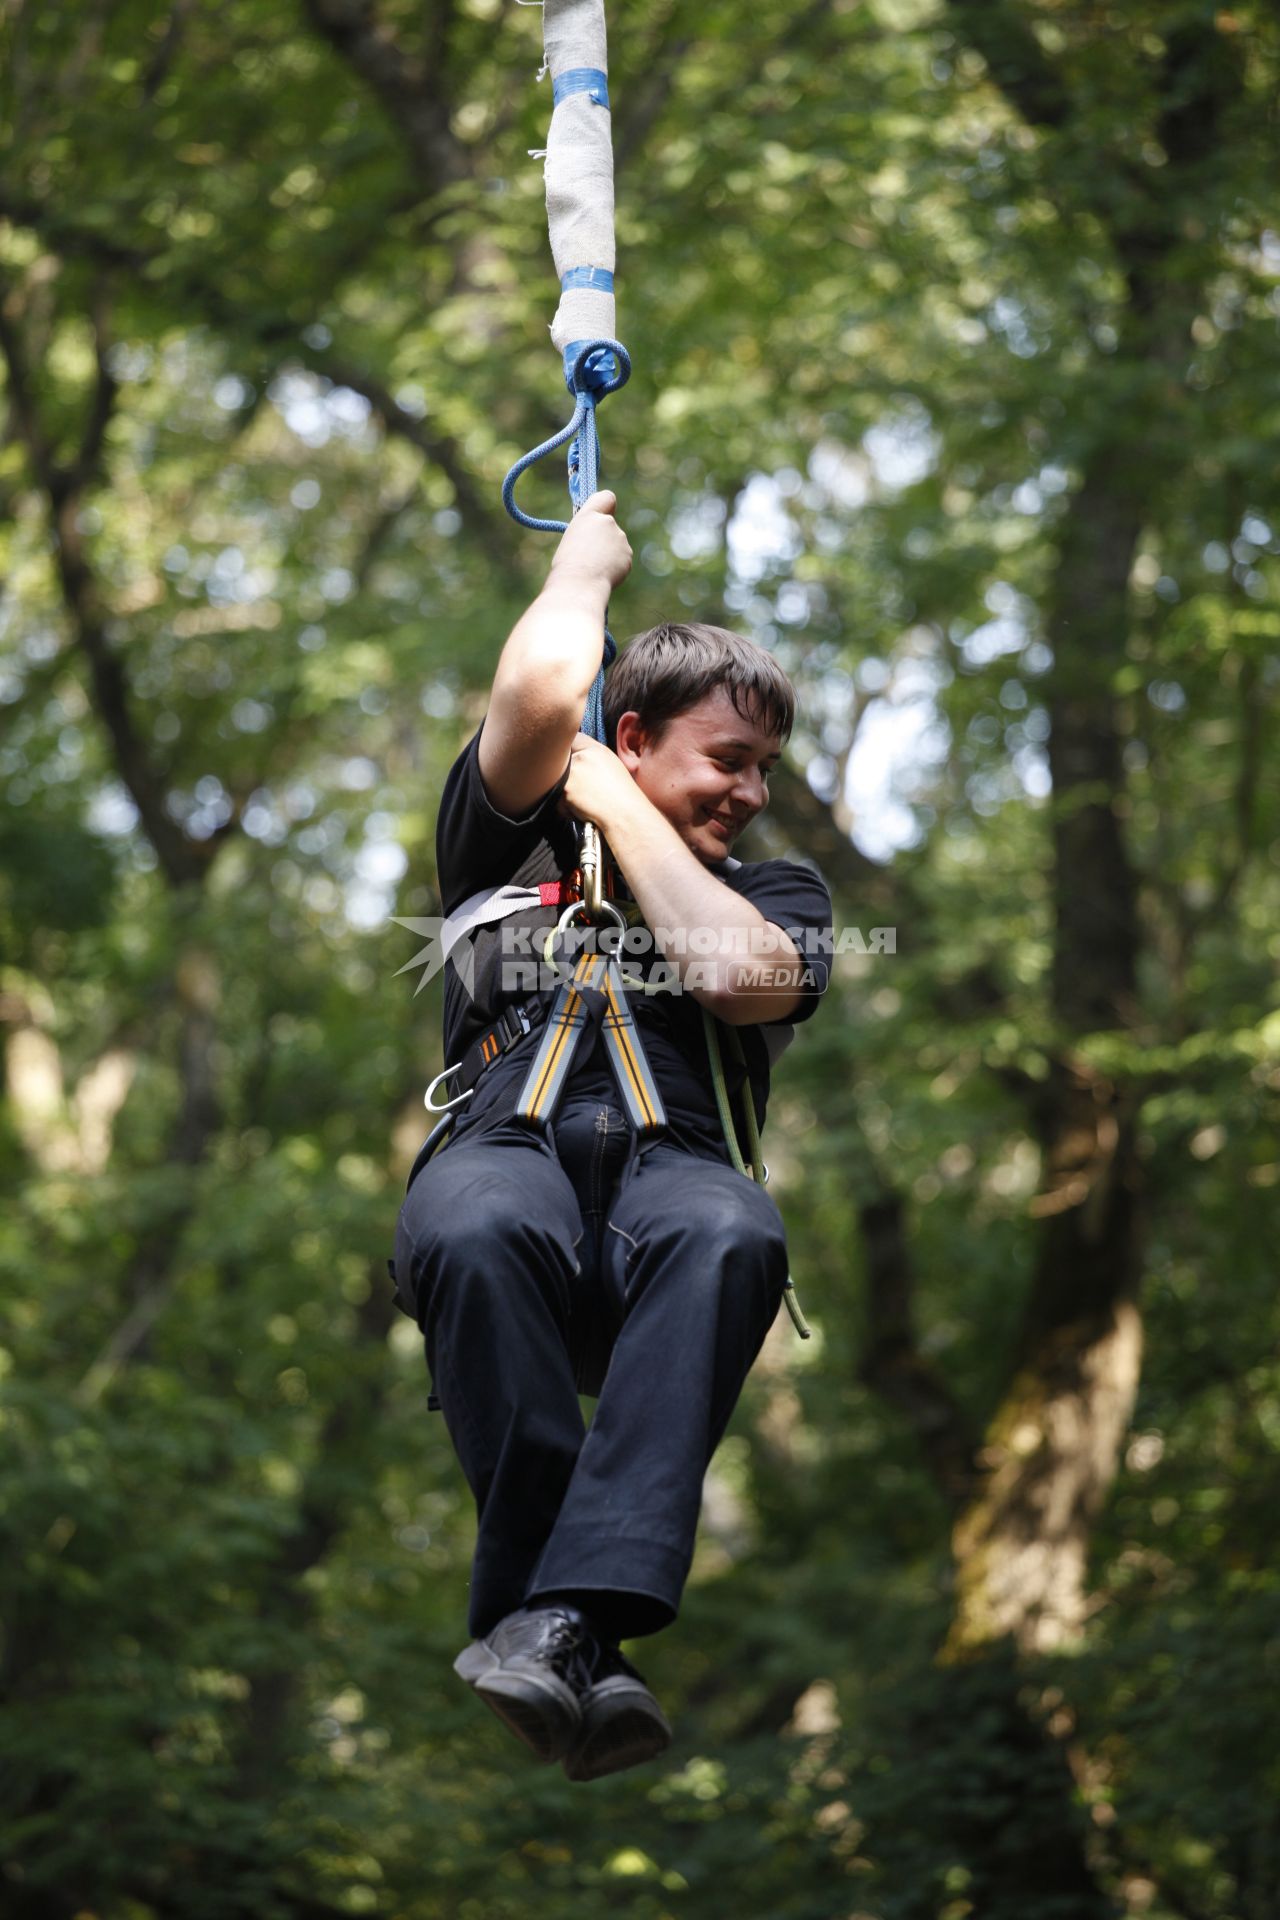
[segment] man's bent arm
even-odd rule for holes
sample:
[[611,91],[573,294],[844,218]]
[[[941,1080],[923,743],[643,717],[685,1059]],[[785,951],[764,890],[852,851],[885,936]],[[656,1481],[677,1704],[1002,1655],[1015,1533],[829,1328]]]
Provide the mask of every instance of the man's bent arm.
[[614,518],[614,495],[601,491],[584,504],[563,535],[544,587],[513,629],[500,658],[479,743],[479,768],[487,794],[498,811],[514,819],[525,815],[556,785],[566,768],[590,688],[602,663],[605,618],[610,592],[628,573],[632,559],[626,537]]
[[[787,1019],[801,1003],[804,961],[789,936],[706,868],[612,753],[580,735],[575,747],[568,797],[575,800],[575,771],[583,759],[591,759],[591,779],[578,788],[582,811],[599,825],[651,929],[672,932],[677,938],[663,954],[693,998],[731,1026]],[[771,984],[763,988],[757,983],[762,969],[769,971]]]

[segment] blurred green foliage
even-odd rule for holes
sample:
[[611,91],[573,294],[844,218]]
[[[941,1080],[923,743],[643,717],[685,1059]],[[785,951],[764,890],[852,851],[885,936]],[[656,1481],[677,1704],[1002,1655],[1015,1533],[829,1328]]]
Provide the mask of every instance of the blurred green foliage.
[[[611,11],[622,328],[637,374],[601,414],[607,464],[638,559],[614,612],[621,633],[685,611],[730,621],[776,648],[802,690],[795,764],[754,851],[807,850],[805,795],[837,830],[841,919],[897,927],[896,956],[850,959],[777,1080],[767,1145],[814,1343],[775,1331],[718,1463],[684,1620],[641,1656],[678,1725],[667,1764],[580,1790],[529,1766],[453,1677],[473,1523],[408,1323],[392,1324],[383,1265],[437,1047],[437,990],[414,996],[402,916],[435,912],[432,817],[443,774],[479,719],[498,646],[548,554],[495,509],[505,466],[562,418],[540,179],[539,14],[486,0],[49,4],[0,9],[0,284],[8,421],[0,456],[0,1001],[7,1036],[0,1229],[0,1910],[18,1920],[311,1920],[361,1912],[423,1920],[719,1920],[727,1911],[784,1920],[1272,1920],[1280,1891],[1275,1238],[1280,1161],[1280,798],[1273,727],[1280,666],[1278,23],[1259,0],[1224,9],[1194,1],[985,0],[837,0],[805,8],[695,0]],[[1046,613],[1060,585],[1080,476],[1104,460],[1145,500],[1114,688],[1124,727],[1122,812],[1143,915],[1139,1007],[1121,1030],[1075,1039],[1097,1069],[1135,1088],[1145,1177],[1144,1373],[1121,1469],[1093,1529],[1087,1621],[1058,1649],[941,1661],[954,1603],[949,1514],[909,1420],[872,1390],[860,1209],[890,1184],[907,1209],[918,1341],[979,1435],[1006,1393],[1037,1235],[1038,1155],[1015,1076],[1042,1081],[1054,1047]],[[180,833],[174,871],[139,820],[138,787]],[[1134,259],[1159,259],[1155,316],[1135,298]],[[79,540],[90,588],[77,602],[57,559]],[[377,21],[393,78],[381,84],[358,29]],[[558,510],[558,479],[536,476],[521,497]]]

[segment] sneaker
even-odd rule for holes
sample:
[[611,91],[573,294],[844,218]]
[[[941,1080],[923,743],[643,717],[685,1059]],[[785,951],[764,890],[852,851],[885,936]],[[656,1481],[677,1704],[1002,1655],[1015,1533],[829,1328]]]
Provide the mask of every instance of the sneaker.
[[672,1739],[672,1730],[659,1704],[641,1676],[616,1647],[596,1644],[598,1649],[589,1685],[580,1697],[581,1721],[577,1738],[564,1759],[564,1770],[570,1781],[585,1782],[644,1763],[664,1751]]
[[577,1741],[583,1722],[582,1700],[592,1689],[592,1674],[601,1651],[583,1616],[570,1606],[523,1609],[507,1617],[484,1639],[472,1642],[456,1659],[453,1667],[509,1729],[545,1764],[565,1757]]

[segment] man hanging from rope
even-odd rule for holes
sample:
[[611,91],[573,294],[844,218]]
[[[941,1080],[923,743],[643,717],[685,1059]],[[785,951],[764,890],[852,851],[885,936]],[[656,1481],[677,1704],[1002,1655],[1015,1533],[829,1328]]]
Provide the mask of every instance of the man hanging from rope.
[[[773,658],[748,640],[715,627],[664,625],[634,640],[605,681],[606,746],[577,730],[601,657],[606,604],[632,563],[611,493],[596,492],[566,528],[545,584],[504,645],[483,726],[449,773],[437,826],[438,884],[458,942],[446,970],[445,1059],[460,1066],[448,1087],[462,1102],[447,1146],[419,1157],[399,1221],[394,1269],[400,1303],[422,1326],[435,1393],[478,1508],[467,1646],[456,1669],[538,1757],[585,1781],[654,1757],[671,1739],[664,1712],[619,1647],[674,1620],[692,1557],[704,1473],[789,1281],[783,1227],[773,1199],[732,1165],[713,1086],[703,1009],[725,1036],[729,1103],[763,1116],[771,1057],[826,987],[831,900],[815,873],[791,861],[736,862],[732,846],[767,803],[767,780],[793,724],[794,689]],[[584,972],[559,1002],[537,967],[578,858],[574,817],[596,823],[617,866],[612,891],[632,980],[664,978],[667,992],[627,991],[628,1024]],[[578,1391],[599,1396],[585,1429]]]

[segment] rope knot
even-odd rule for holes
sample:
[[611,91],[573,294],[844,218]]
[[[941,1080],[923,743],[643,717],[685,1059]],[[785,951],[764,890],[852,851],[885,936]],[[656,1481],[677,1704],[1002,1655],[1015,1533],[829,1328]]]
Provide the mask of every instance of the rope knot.
[[618,341],[598,340],[589,342],[574,342],[564,349],[565,380],[570,392],[579,395],[590,393],[597,399],[621,388],[631,378],[631,361],[626,349]]
[[503,503],[516,522],[535,531],[564,532],[567,522],[533,517],[525,514],[515,501],[515,483],[527,468],[566,442],[572,442],[569,455],[569,487],[575,509],[596,490],[598,471],[598,444],[594,409],[601,398],[625,385],[631,374],[631,359],[625,347],[614,339],[572,343],[564,353],[567,384],[576,401],[574,416],[565,428],[519,460],[507,474],[503,487]]

